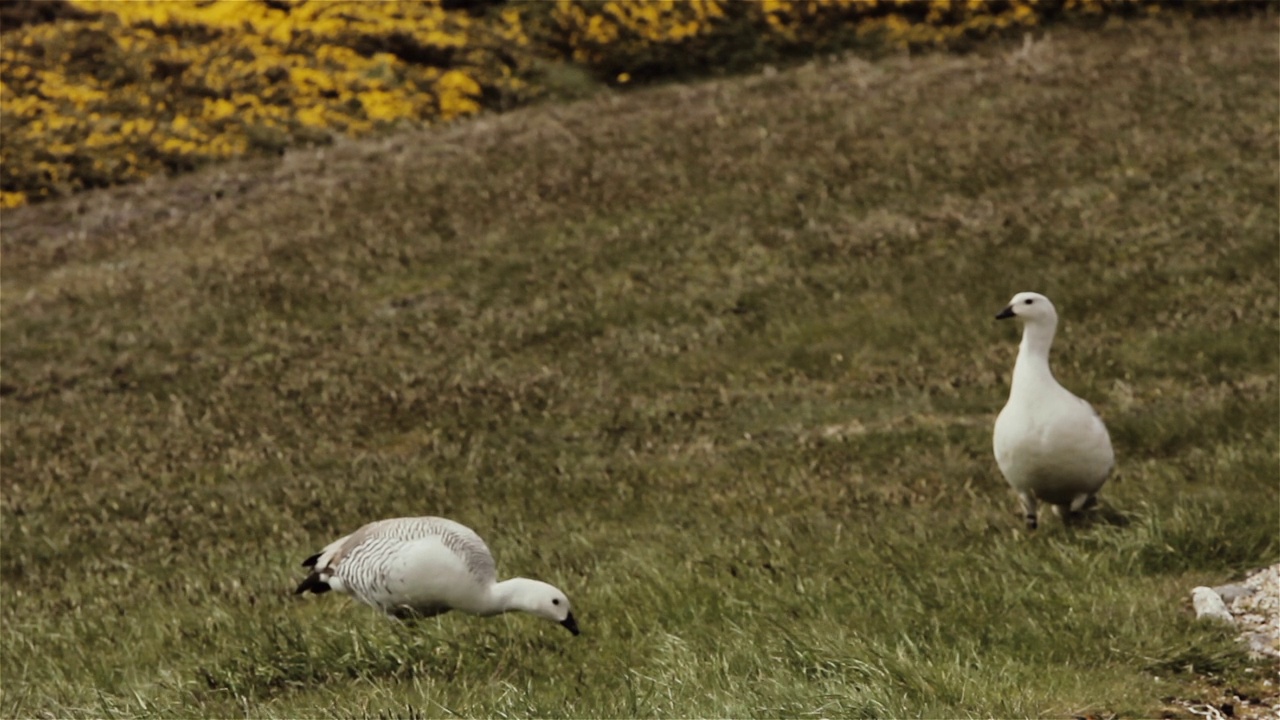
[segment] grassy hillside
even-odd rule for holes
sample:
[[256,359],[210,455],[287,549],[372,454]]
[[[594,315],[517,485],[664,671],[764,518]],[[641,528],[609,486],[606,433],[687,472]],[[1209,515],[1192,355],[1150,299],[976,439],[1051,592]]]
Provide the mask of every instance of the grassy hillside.
[[[1223,581],[1280,556],[1278,151],[1276,18],[1119,25],[976,55],[841,61],[762,76],[597,96],[379,141],[353,142],[3,213],[0,507],[3,716],[978,716],[1157,715],[1180,699],[1258,696],[1275,668],[1249,664],[1227,630],[1191,621],[1189,588]],[[407,629],[338,597],[292,597],[305,556],[366,520],[406,514],[442,514],[473,526],[491,542],[502,574],[541,577],[571,596],[583,636],[520,615],[487,620],[452,614]],[[1093,521],[1072,529],[1051,518],[1028,535],[990,454],[990,430],[1016,354],[1016,328],[991,318],[1016,290],[1045,291],[1063,315],[1053,360],[1060,380],[1096,404],[1111,428],[1120,466]]]

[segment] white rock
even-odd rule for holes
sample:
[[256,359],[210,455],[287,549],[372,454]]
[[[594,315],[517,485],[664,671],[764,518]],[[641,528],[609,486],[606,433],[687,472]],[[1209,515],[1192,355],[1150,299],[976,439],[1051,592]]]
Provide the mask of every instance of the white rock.
[[1114,466],[1114,454],[1106,427],[1090,404],[1062,387],[1053,376],[1048,359],[1058,320],[1055,308],[1048,298],[1038,293],[1022,292],[1014,296],[1010,303],[996,318],[1016,318],[1024,327],[1007,402],[996,420],[993,437],[994,453],[1001,472],[1020,497],[1028,527],[1034,529],[1037,524],[1037,501],[1050,502],[1061,515],[1075,513],[1092,503]]
[[1212,588],[1201,586],[1192,589],[1192,599],[1197,619],[1203,619],[1207,618],[1234,623],[1234,619],[1222,599]]
[[322,594],[330,589],[345,593],[394,617],[430,617],[453,609],[484,616],[519,610],[556,622],[577,636],[579,631],[566,596],[560,590],[544,582],[519,577],[497,583],[495,562],[485,542],[470,528],[440,517],[406,517],[373,522],[331,543],[302,563],[312,570],[294,592]]
[[1242,630],[1242,638],[1247,641],[1253,654],[1260,657],[1280,658],[1280,562],[1254,573],[1243,581],[1242,586],[1253,591],[1235,598],[1230,602],[1230,608]]

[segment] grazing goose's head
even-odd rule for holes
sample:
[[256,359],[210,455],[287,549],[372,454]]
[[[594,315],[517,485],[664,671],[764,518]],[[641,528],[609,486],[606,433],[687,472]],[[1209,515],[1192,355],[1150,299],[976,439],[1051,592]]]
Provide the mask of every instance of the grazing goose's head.
[[504,582],[513,586],[512,601],[512,609],[517,609],[559,624],[567,629],[575,636],[579,634],[579,629],[571,611],[569,600],[564,593],[552,585],[539,581],[521,578],[517,578]]
[[1020,292],[1013,297],[1009,305],[996,315],[996,319],[1016,318],[1028,324],[1041,324],[1056,325],[1057,315],[1054,306],[1046,296],[1033,292]]

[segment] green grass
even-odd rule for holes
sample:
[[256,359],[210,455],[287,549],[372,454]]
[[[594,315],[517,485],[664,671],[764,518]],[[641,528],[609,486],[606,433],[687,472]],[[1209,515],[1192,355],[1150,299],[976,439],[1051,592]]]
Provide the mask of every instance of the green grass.
[[[1114,25],[1099,31],[1060,30],[1025,50],[812,64],[777,74],[670,86],[522,110],[437,131],[352,143],[4,213],[3,283],[0,715],[53,717],[968,716],[1159,715],[1170,698],[1202,699],[1216,687],[1246,688],[1275,669],[1250,664],[1227,630],[1191,620],[1189,588],[1225,581],[1280,557],[1280,347],[1275,16],[1246,20]],[[341,598],[295,599],[302,558],[368,519],[432,513],[466,522],[489,540],[501,572],[555,582],[572,597],[582,637],[522,615],[483,620],[453,613],[408,629]],[[1017,341],[1015,329],[991,318],[1016,290],[1045,291],[1064,316],[1053,359],[1059,379],[1098,406],[1112,430],[1120,465],[1094,521],[1072,529],[1051,518],[1029,536],[990,453],[990,425],[1004,401]]]

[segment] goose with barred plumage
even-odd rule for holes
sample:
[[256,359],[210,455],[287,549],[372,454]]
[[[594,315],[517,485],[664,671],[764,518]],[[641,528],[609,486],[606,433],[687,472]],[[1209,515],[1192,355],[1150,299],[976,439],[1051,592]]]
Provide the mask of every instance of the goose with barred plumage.
[[294,593],[339,591],[396,618],[428,617],[454,610],[485,616],[519,610],[558,623],[575,635],[580,634],[566,595],[550,584],[520,577],[497,582],[495,562],[487,545],[471,528],[441,517],[409,517],[375,521],[333,542],[301,564],[312,570]]
[[1029,530],[1037,527],[1037,501],[1050,502],[1058,514],[1068,516],[1094,504],[1098,493],[1114,466],[1114,454],[1106,426],[1089,403],[1060,386],[1050,370],[1048,359],[1058,320],[1055,308],[1046,296],[1031,291],[1015,294],[1009,305],[996,315],[996,319],[1016,318],[1023,326],[1023,334],[1015,364],[1008,401],[1000,413],[994,426],[993,449],[1000,471],[1019,496]]

